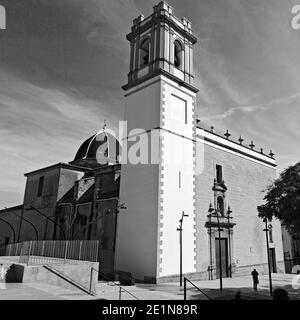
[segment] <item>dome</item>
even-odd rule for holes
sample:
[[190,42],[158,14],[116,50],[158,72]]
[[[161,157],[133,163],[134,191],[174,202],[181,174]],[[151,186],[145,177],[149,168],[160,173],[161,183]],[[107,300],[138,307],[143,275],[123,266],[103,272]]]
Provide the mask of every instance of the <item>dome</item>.
[[103,131],[92,136],[82,143],[78,150],[74,159],[70,164],[91,167],[95,167],[103,165],[115,164],[118,163],[118,159],[120,147],[118,140],[111,134],[107,132]]

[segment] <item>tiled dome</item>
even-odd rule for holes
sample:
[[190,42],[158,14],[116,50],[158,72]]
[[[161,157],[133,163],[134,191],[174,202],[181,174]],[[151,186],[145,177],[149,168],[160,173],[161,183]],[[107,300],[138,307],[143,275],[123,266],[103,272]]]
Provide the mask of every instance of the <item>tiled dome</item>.
[[82,143],[82,144],[78,150],[74,159],[70,164],[75,164],[83,166],[92,167],[103,165],[114,164],[118,163],[118,159],[120,147],[118,140],[111,134],[103,131],[92,136]]

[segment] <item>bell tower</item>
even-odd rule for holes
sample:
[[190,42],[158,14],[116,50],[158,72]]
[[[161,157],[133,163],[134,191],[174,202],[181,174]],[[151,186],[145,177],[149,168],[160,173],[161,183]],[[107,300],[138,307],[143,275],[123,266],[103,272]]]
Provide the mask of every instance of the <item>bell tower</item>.
[[173,15],[173,8],[164,2],[161,2],[153,8],[153,14],[146,18],[142,15],[134,19],[131,31],[126,37],[130,44],[130,69],[128,75],[128,82],[122,89],[127,90],[158,74],[163,74],[168,77],[189,88],[193,91],[198,91],[192,87],[194,77],[193,74],[193,46],[197,41],[192,33],[191,24],[185,17],[180,20]]
[[179,240],[180,234],[177,230],[184,212],[182,239],[182,270],[184,274],[196,272],[195,259],[195,181],[196,153],[195,140],[196,136],[195,103],[197,90],[193,85],[193,47],[196,41],[191,29],[191,23],[185,18],[179,19],[173,15],[172,7],[164,1],[153,7],[153,13],[147,18],[141,15],[133,21],[133,25],[127,39],[130,43],[130,64],[127,84],[123,86],[125,93],[125,119],[127,128],[123,131],[121,170],[120,202],[125,204],[126,208],[118,217],[115,259],[115,272],[131,272],[136,279],[151,282],[161,282],[179,276],[180,268],[180,253]]

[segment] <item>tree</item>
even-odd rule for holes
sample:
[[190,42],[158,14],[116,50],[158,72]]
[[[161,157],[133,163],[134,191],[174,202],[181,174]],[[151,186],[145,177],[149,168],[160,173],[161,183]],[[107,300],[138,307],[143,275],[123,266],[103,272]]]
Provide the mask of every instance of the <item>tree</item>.
[[285,169],[275,181],[265,190],[266,194],[264,198],[265,204],[258,206],[259,217],[266,218],[270,220],[274,217],[282,221],[288,230],[292,232],[300,232],[300,161],[298,163]]

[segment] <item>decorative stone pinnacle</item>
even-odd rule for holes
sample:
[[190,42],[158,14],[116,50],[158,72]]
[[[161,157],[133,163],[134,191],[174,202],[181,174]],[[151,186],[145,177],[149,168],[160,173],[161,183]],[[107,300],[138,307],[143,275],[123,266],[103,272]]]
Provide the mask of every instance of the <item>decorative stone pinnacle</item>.
[[212,204],[213,203],[210,203],[208,212],[211,214],[214,210]]
[[228,131],[228,129],[227,129],[225,134],[223,135],[226,137],[227,141],[231,135]]
[[273,158],[275,154],[272,152],[272,151],[271,149],[269,154],[271,158]]
[[230,207],[229,205],[228,207],[227,214],[228,218],[232,212],[231,208]]
[[104,132],[105,130],[107,125],[106,120],[104,120],[104,124],[102,128],[103,130]]
[[253,150],[253,149],[255,146],[252,140],[250,145],[249,145],[252,150]]
[[212,134],[214,131],[214,126],[212,126],[210,127]]
[[245,140],[243,139],[242,139],[241,135],[238,140],[241,146],[243,144],[241,143]]
[[145,17],[144,16],[142,13],[141,15],[140,15],[135,19],[133,21],[134,26],[135,25],[143,21]]
[[263,154],[264,152],[263,153],[263,148],[260,148],[260,153]]

